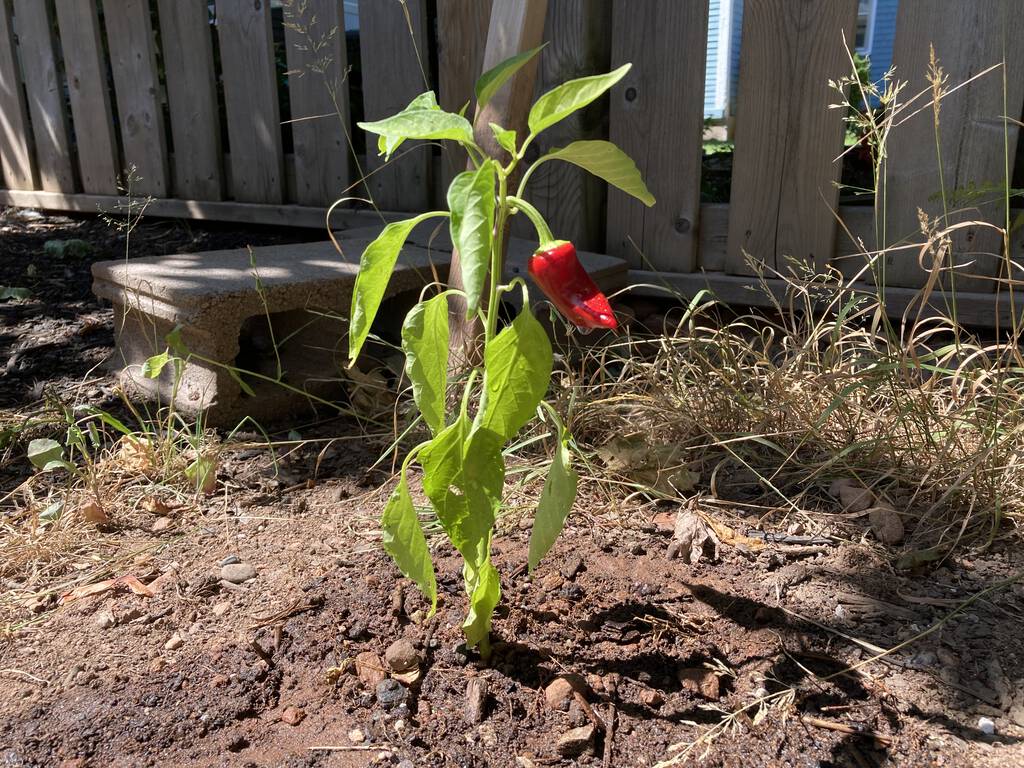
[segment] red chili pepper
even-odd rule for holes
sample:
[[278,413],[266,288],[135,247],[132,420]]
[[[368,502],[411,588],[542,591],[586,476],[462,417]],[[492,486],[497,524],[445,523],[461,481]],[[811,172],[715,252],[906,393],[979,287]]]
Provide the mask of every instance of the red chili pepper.
[[565,241],[554,241],[542,245],[530,258],[528,265],[529,274],[556,308],[570,321],[580,328],[599,328],[616,329],[617,322],[608,300],[580,263],[573,244]]

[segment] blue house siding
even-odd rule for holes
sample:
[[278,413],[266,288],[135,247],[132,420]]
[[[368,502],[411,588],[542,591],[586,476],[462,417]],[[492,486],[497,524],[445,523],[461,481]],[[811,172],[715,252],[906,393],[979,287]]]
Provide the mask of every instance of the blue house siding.
[[899,0],[875,0],[876,4],[872,38],[870,50],[865,51],[870,60],[870,75],[873,82],[879,81],[891,65],[896,27],[896,19]]
[[731,113],[738,80],[739,48],[742,13],[742,0],[709,0],[709,14],[706,57],[704,111],[705,118],[719,119]]
[[709,16],[707,40],[704,97],[704,118],[720,118],[723,112],[722,105],[717,104],[718,56],[720,26],[721,0],[709,0]]

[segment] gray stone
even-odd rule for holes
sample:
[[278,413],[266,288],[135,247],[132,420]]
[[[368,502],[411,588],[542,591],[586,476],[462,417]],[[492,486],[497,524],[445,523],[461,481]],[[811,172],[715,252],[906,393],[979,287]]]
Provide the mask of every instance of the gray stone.
[[386,679],[377,684],[375,693],[378,703],[385,709],[392,709],[405,703],[408,697],[408,690],[400,683],[393,679]]
[[252,579],[256,576],[256,569],[251,565],[247,563],[233,563],[223,566],[220,570],[220,577],[225,581],[235,584],[239,584]]
[[[326,398],[340,396],[340,371],[346,350],[343,317],[347,319],[360,256],[381,228],[352,229],[341,236],[342,255],[328,242],[239,249],[101,262],[92,265],[94,294],[113,303],[118,345],[111,362],[120,372],[122,386],[132,396],[170,402],[173,393],[176,411],[189,418],[203,414],[209,426],[232,426],[247,415],[263,422],[280,420],[309,405],[303,391]],[[433,278],[433,268],[445,275],[452,250],[446,231],[431,241],[436,222],[427,222],[412,233],[391,277],[385,297],[416,293]],[[154,380],[141,374],[145,360],[166,350],[165,336],[177,327],[191,355],[176,387],[174,367],[167,364]],[[605,291],[622,287],[627,280],[626,262],[609,256],[580,253],[581,260]],[[534,245],[528,241],[512,239],[505,273],[527,277],[526,263]],[[258,397],[248,395],[226,366],[254,372],[272,380],[277,376],[278,358],[290,390],[251,375],[246,382]],[[400,331],[400,315],[380,317]],[[263,286],[259,291],[250,258]]]
[[595,725],[589,724],[581,727],[574,728],[566,732],[558,739],[556,747],[558,754],[563,757],[578,757],[591,748],[595,732]]

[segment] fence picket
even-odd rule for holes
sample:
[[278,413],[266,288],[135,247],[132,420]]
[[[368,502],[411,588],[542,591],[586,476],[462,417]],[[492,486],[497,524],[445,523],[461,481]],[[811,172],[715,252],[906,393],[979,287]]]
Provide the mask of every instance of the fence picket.
[[[438,0],[437,13],[439,103],[446,111],[457,112],[467,103],[474,101],[474,85],[481,73],[492,5],[491,0]],[[468,156],[460,147],[452,142],[445,142],[442,151],[442,188],[446,190],[454,175],[466,169]]]
[[106,75],[106,67],[95,0],[62,0],[56,3],[61,45],[75,131],[75,138],[82,186],[85,193],[104,194],[116,194],[120,164]]
[[[939,136],[942,164],[941,180],[930,92],[907,111],[927,107],[891,132],[887,166],[888,190],[886,210],[887,245],[902,241],[923,242],[916,211],[921,207],[931,218],[942,216],[941,186],[951,198],[949,224],[976,219],[1004,227],[1005,211],[1005,158],[1015,156],[1019,127],[1000,116],[1019,117],[1024,103],[1024,17],[1014,0],[977,0],[971,3],[946,3],[938,13],[934,2],[902,0],[899,7],[893,58],[898,78],[908,80],[904,100],[929,87],[927,76],[930,43],[948,79],[946,87],[952,89],[996,63],[1006,60],[1004,104],[1004,73],[1000,67],[941,99]],[[995,283],[983,277],[998,275],[1001,264],[1002,236],[986,225],[959,230],[953,237],[954,260],[976,278],[955,277],[957,291],[993,291]],[[901,250],[887,255],[884,273],[886,286],[920,287],[928,277],[917,261],[917,250]],[[981,189],[995,185],[979,196],[957,201],[951,192],[968,189],[972,184]]]
[[69,130],[63,96],[63,85],[58,71],[52,22],[48,3],[37,0],[15,0],[14,8],[15,12],[14,20],[18,37],[18,46],[26,85],[40,186],[44,191],[73,192],[75,186]]
[[349,109],[344,14],[341,0],[310,0],[302,7],[303,13],[297,17],[298,7],[285,8],[285,38],[289,71],[288,86],[293,121],[292,126],[296,183],[296,202],[305,205],[328,205],[341,196],[349,184],[350,145],[345,133],[349,130]]
[[273,46],[270,3],[247,0],[217,0],[216,6],[229,144],[233,195],[236,200],[247,202],[281,203],[284,195],[284,169],[279,107]]
[[744,5],[739,90],[726,268],[732,274],[751,274],[755,271],[746,262],[744,253],[772,268],[785,268],[785,257],[795,257],[821,269],[830,263],[834,252],[838,187],[841,164],[834,161],[842,151],[844,125],[841,111],[828,108],[837,99],[828,82],[849,73],[851,68],[842,40],[853,41],[858,0],[751,0]]
[[[380,2],[376,0],[359,0],[360,40],[364,110],[367,121],[378,120],[401,110],[417,95],[429,89],[430,62],[427,41],[427,20],[425,0],[409,0],[403,3]],[[369,191],[379,208],[388,210],[423,211],[430,205],[430,182],[431,150],[421,142],[405,142],[385,167],[384,158],[377,155],[376,137],[367,137],[367,173],[374,172],[366,181]]]
[[149,3],[145,0],[103,0],[104,19],[108,41],[125,167],[135,169],[131,187],[134,193],[164,198],[168,193],[167,149],[162,107],[159,102],[160,88],[156,64],[154,38],[150,15]]
[[174,192],[177,197],[198,200],[219,200],[223,197],[221,138],[208,4],[206,0],[158,0],[162,53],[164,63],[172,137],[174,146]]
[[35,189],[37,185],[36,176],[29,139],[30,130],[15,45],[10,3],[6,0],[0,0],[0,169],[4,185],[10,189],[27,190]]
[[657,202],[651,209],[615,189],[609,189],[608,203],[607,246],[609,254],[625,258],[633,267],[678,272],[693,272],[697,257],[703,117],[704,70],[708,12],[708,0],[647,2],[639,6],[627,0],[615,0],[613,27],[613,68],[631,60],[633,68],[611,93],[610,136],[637,164]]

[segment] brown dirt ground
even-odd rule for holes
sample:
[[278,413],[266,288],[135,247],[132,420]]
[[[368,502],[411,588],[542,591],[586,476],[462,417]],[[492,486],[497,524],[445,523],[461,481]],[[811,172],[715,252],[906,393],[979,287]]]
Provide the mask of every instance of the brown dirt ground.
[[[543,766],[548,765],[649,766],[685,751],[673,745],[696,743],[684,762],[716,766],[1024,766],[1024,591],[1019,582],[964,602],[1022,570],[1024,555],[1008,548],[960,557],[925,575],[894,574],[881,550],[864,536],[864,520],[822,519],[810,533],[829,533],[832,544],[809,550],[771,543],[762,548],[723,545],[718,558],[692,565],[667,557],[679,505],[611,505],[586,488],[557,547],[531,578],[524,571],[528,531],[512,515],[504,520],[495,547],[504,598],[494,624],[494,654],[488,665],[460,645],[464,603],[458,559],[441,540],[435,547],[442,603],[435,618],[424,620],[425,603],[379,549],[374,524],[387,490],[385,472],[368,472],[381,447],[337,421],[322,432],[349,438],[295,449],[275,468],[267,450],[231,450],[219,468],[217,494],[170,511],[171,527],[153,533],[153,516],[140,510],[88,535],[56,566],[4,576],[0,613],[8,629],[0,641],[0,766]],[[3,407],[29,407],[43,383],[76,384],[110,349],[110,314],[90,298],[79,266],[68,272],[46,265],[62,289],[35,283],[38,308],[0,304],[4,319],[0,367],[20,350],[33,369],[16,362],[3,374]],[[421,679],[396,691],[406,702],[386,709],[369,680],[374,670],[352,664],[359,652],[379,654],[400,637],[411,641],[421,657]],[[156,592],[151,598],[116,589],[59,604],[56,596],[68,588],[130,572]],[[544,689],[557,675],[578,674],[581,694],[565,711],[547,706]],[[601,726],[589,749],[574,759],[557,754],[558,739],[591,719]],[[230,556],[255,567],[256,577],[236,586],[218,578],[222,562]],[[744,533],[758,528],[759,519],[720,505],[708,511]],[[9,455],[2,473],[4,494],[27,475],[26,462]],[[467,685],[486,681],[482,720],[467,716]],[[83,237],[100,229],[88,219],[55,224],[62,237]],[[6,253],[28,253],[20,232],[4,230],[0,242]],[[182,251],[179,224],[158,223],[169,235],[153,240]],[[73,350],[73,364],[46,362],[60,347]],[[43,322],[54,322],[54,340],[31,336]],[[926,635],[877,660],[874,648],[892,648],[931,629]],[[223,230],[192,250],[225,246]],[[978,730],[981,716],[994,721],[994,736]],[[100,381],[92,400],[102,402],[109,382]],[[238,240],[258,243],[253,233],[234,233]],[[82,335],[86,317],[100,330]]]

